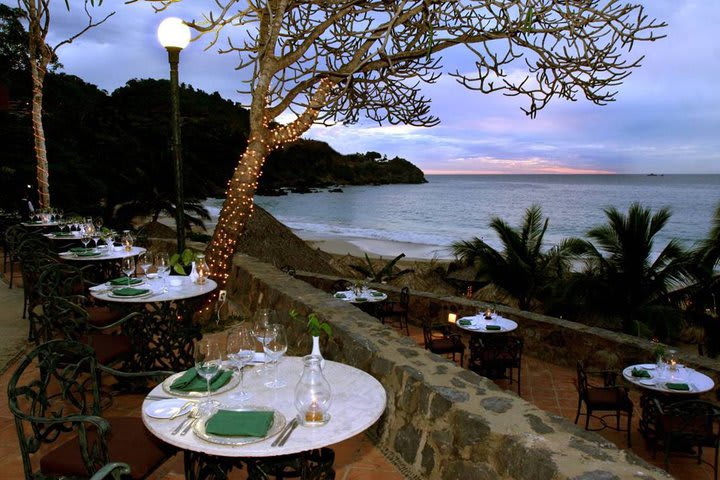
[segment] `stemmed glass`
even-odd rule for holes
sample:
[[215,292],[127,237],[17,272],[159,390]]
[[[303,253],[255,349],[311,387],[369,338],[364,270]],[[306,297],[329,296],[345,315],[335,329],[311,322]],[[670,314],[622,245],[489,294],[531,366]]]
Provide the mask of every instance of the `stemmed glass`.
[[163,285],[163,292],[167,292],[166,283],[166,274],[170,267],[169,256],[167,252],[158,252],[155,256],[155,265],[158,275],[162,279]]
[[131,256],[122,259],[122,270],[127,276],[127,285],[130,286],[130,276],[135,272],[136,268],[135,258]]
[[[268,326],[275,323],[275,314],[274,310],[266,308],[261,308],[255,313],[254,322],[252,329],[252,333],[253,335],[261,345],[264,345],[264,333]],[[267,358],[266,358],[263,366],[255,369],[257,374],[261,374],[267,372]]]
[[94,227],[92,224],[88,224],[87,227],[90,231],[91,237],[95,244],[95,250],[97,251],[98,247],[98,243],[100,239],[100,234],[99,229]]
[[287,350],[288,345],[284,326],[279,324],[271,324],[264,330],[263,341],[264,339],[263,347],[266,357],[270,359],[274,364],[274,378],[272,381],[265,383],[265,386],[275,389],[285,387],[288,383],[278,378],[279,362],[280,358],[284,355]]
[[87,228],[82,228],[81,233],[81,242],[83,243],[86,253],[88,249],[88,247],[87,247],[91,239],[91,235]]
[[199,406],[202,411],[208,413],[214,406],[215,402],[210,399],[211,393],[210,383],[212,378],[220,371],[222,360],[221,352],[217,340],[206,338],[195,341],[194,348],[194,357],[196,373],[206,380],[207,384],[207,394]]
[[231,400],[243,401],[252,397],[252,393],[243,390],[244,371],[243,368],[247,363],[253,359],[255,351],[255,340],[251,330],[246,326],[240,326],[239,328],[231,331],[227,336],[226,350],[228,359],[238,371],[240,375],[240,381],[238,391],[230,395]]
[[153,265],[153,255],[151,251],[147,251],[139,256],[139,265],[143,271],[144,276],[147,278],[148,271]]

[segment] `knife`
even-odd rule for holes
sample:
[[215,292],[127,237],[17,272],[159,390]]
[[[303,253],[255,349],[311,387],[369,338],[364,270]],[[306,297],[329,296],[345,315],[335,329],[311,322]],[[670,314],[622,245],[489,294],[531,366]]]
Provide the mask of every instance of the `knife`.
[[297,422],[296,418],[292,418],[294,419],[292,420],[286,424],[272,443],[271,446],[273,447],[277,446],[283,437],[291,427],[296,420]]
[[291,426],[288,431],[287,431],[279,442],[277,446],[281,447],[284,446],[287,441],[299,423],[296,417],[291,423]]

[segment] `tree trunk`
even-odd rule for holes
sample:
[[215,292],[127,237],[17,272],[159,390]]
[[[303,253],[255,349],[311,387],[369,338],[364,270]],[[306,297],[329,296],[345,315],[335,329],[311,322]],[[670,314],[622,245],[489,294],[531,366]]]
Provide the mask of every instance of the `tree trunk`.
[[49,170],[42,116],[43,108],[43,83],[37,72],[38,66],[32,69],[33,75],[32,121],[36,159],[36,174],[38,185],[38,200],[40,208],[50,208],[49,179]]
[[[212,239],[206,251],[206,256],[210,271],[222,287],[228,278],[238,236],[243,233],[253,210],[253,199],[262,165],[268,153],[267,143],[262,140],[255,140],[249,143],[229,183],[226,195]],[[249,138],[253,138],[252,131]]]

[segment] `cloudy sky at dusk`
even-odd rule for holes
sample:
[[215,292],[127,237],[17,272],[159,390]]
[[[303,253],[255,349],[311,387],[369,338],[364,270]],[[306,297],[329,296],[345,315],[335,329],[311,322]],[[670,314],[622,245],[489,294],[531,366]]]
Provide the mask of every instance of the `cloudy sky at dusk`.
[[[645,0],[647,13],[670,24],[665,30],[667,38],[650,44],[636,45],[633,54],[646,54],[643,64],[621,87],[616,102],[600,108],[580,98],[577,102],[556,101],[530,120],[519,108],[526,105],[519,99],[470,91],[457,84],[453,78],[446,76],[424,90],[432,100],[432,112],[442,120],[440,126],[429,128],[378,125],[367,121],[354,126],[314,127],[304,137],[323,140],[342,153],[373,151],[408,159],[428,173],[456,172],[510,173],[720,173],[720,89],[716,86],[720,71],[720,43],[715,36],[720,22],[720,2],[703,0]],[[58,51],[64,73],[73,74],[110,92],[134,78],[168,78],[167,52],[156,41],[157,24],[166,16],[178,16],[187,20],[198,18],[208,0],[187,0],[157,15],[147,4],[124,5],[121,1],[106,0],[97,13],[116,10],[116,14],[103,25]],[[208,92],[218,91],[224,97],[243,102],[235,90],[241,87],[242,73],[234,70],[237,57],[204,50],[202,40],[183,50],[180,67],[180,80]],[[71,0],[74,15],[65,14],[63,3],[55,0],[51,44],[77,30],[84,21],[80,0]],[[447,69],[456,61],[449,53],[444,60]],[[0,0],[7,5],[16,6],[15,0]]]

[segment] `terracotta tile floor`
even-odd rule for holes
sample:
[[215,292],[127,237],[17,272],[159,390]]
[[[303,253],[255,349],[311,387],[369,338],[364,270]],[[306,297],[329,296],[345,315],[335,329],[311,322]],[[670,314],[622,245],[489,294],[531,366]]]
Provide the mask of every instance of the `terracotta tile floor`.
[[[523,358],[521,397],[540,408],[574,421],[577,407],[577,392],[574,385],[576,374],[574,370],[545,362],[525,354]],[[382,454],[365,435],[361,434],[333,446],[336,454],[335,468],[337,480],[401,480],[405,477]],[[23,475],[15,428],[7,404],[6,388],[8,380],[13,370],[12,366],[0,378],[0,467],[0,480],[22,479]],[[676,478],[682,480],[713,480],[712,466],[705,464],[699,465],[692,459],[673,456],[670,463],[670,473]],[[659,452],[655,461],[637,429],[637,419],[640,412],[639,391],[631,390],[631,397],[636,406],[632,436],[632,451],[647,462],[663,468],[663,453]],[[114,414],[138,414],[142,400],[141,395],[128,395],[116,398],[107,413]],[[157,480],[179,480],[184,478],[181,454],[176,456],[159,468],[151,478]],[[621,448],[626,448],[626,434],[607,429],[598,432]],[[410,336],[423,346],[422,329],[410,325]],[[244,479],[243,471],[233,471],[231,479]],[[704,459],[712,463],[713,450],[705,450]],[[497,381],[499,386],[506,388],[505,382]],[[1,284],[0,288],[8,288]]]

